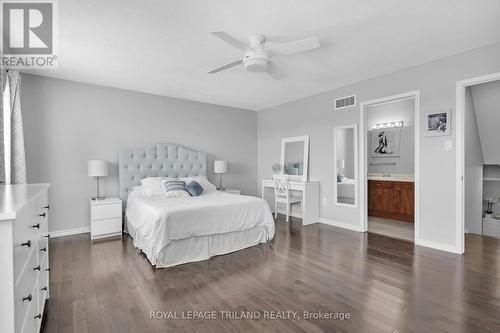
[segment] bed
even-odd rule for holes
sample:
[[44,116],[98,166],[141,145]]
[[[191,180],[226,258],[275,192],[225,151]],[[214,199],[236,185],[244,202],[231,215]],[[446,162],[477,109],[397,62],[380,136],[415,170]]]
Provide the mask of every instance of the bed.
[[132,237],[134,246],[140,249],[152,264],[158,268],[169,267],[190,262],[205,260],[213,256],[233,252],[269,241],[274,237],[274,221],[267,202],[256,197],[237,195],[216,191],[205,193],[197,197],[182,197],[168,198],[163,196],[155,197],[146,196],[140,188],[140,180],[146,177],[170,177],[174,178],[207,176],[207,157],[205,153],[193,151],[176,144],[154,144],[141,149],[127,150],[119,152],[119,165],[120,197],[124,203],[125,215],[125,230]]

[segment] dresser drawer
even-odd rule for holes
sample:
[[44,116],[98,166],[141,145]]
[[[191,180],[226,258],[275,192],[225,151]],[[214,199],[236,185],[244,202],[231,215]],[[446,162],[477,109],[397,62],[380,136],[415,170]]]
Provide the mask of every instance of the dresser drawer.
[[48,269],[48,258],[46,257],[42,263],[41,266],[41,270],[39,274],[38,282],[39,304],[38,306],[39,312],[43,313],[42,312],[44,308],[44,303],[46,298],[48,298],[49,282],[49,272],[44,269]]
[[36,201],[32,201],[17,213],[17,217],[14,223],[14,234],[13,236],[14,240],[13,244],[14,262],[14,279],[17,280],[21,270],[24,265],[31,250],[36,247],[36,241],[38,238],[40,233],[37,227],[39,224],[39,219],[36,213]]
[[[44,237],[43,237],[38,240],[37,250],[36,248],[38,259],[37,261],[39,265],[40,264],[45,261],[48,257],[48,238]],[[41,268],[45,268],[47,267],[43,267]]]
[[[15,286],[14,295],[15,322],[16,332],[20,331],[21,327],[30,305],[34,305],[36,309],[38,305],[38,291],[34,289],[36,281],[38,277],[38,271],[33,269],[37,266],[37,262],[36,247],[33,247],[26,262],[26,264]],[[22,298],[30,298],[24,300]]]
[[121,234],[122,230],[122,221],[121,217],[117,218],[109,219],[94,221],[91,222],[91,237],[92,239],[106,236],[116,234]]
[[27,312],[20,329],[18,331],[16,327],[16,332],[28,333],[32,333],[39,332],[41,321],[41,317],[42,316],[38,317],[39,313],[38,308],[38,299],[37,292],[38,286],[36,283],[32,291],[34,296],[32,301],[29,305]]
[[107,204],[103,205],[94,205],[91,210],[91,220],[99,220],[115,218],[121,218],[122,212],[122,208],[121,204]]

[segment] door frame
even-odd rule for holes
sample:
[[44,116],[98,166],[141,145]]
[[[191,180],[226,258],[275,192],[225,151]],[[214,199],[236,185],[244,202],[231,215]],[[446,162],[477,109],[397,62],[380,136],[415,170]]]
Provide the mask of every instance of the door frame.
[[419,243],[419,225],[420,227],[419,212],[420,206],[419,202],[420,186],[420,90],[415,90],[398,94],[360,102],[360,128],[359,132],[360,154],[359,158],[360,164],[360,202],[361,212],[360,223],[362,231],[368,232],[368,184],[367,177],[368,163],[367,154],[368,144],[367,125],[366,127],[367,117],[366,112],[368,106],[378,105],[398,101],[409,99],[414,99],[414,135],[415,141],[414,164],[415,164],[414,177],[414,243]]
[[462,80],[456,82],[456,168],[456,218],[457,222],[456,231],[456,252],[462,254],[465,252],[465,182],[464,180],[465,174],[465,94],[466,88],[480,84],[500,80],[500,72],[498,72]]

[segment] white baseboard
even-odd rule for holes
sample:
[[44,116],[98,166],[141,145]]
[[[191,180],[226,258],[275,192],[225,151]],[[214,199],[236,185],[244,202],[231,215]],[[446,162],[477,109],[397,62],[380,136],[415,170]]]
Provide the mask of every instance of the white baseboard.
[[458,251],[456,247],[448,244],[432,241],[417,239],[415,241],[415,245],[417,245],[434,249],[457,254],[463,254],[459,251]]
[[364,232],[360,226],[338,221],[330,220],[331,219],[320,218],[319,221],[321,223],[333,226],[350,230],[360,232]]
[[49,232],[50,237],[53,238],[68,236],[77,234],[88,233],[90,232],[90,227],[83,227],[81,228],[69,229],[54,231]]

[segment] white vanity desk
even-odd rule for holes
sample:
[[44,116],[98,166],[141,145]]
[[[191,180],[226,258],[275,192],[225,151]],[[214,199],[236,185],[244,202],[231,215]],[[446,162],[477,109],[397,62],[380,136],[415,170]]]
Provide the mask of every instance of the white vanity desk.
[[[298,191],[302,192],[302,200],[301,204],[302,210],[302,217],[303,225],[305,225],[319,222],[319,202],[320,200],[319,195],[320,185],[319,181],[308,181],[308,182],[289,180],[290,190],[294,191]],[[262,198],[265,200],[266,188],[274,193],[274,180],[270,179],[262,179]]]

